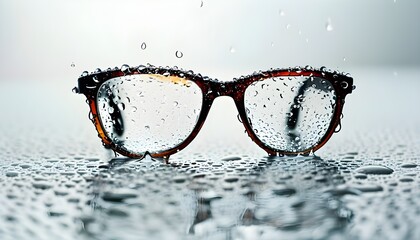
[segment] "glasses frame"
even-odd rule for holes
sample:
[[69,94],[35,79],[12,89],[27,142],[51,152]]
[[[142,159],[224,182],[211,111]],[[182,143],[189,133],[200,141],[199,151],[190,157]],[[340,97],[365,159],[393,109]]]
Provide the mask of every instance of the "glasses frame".
[[[331,137],[339,125],[341,130],[341,123],[342,111],[346,95],[351,93],[354,88],[353,79],[346,74],[328,70],[324,66],[320,69],[314,69],[310,67],[300,68],[300,67],[284,69],[271,69],[267,71],[256,72],[251,75],[241,77],[228,82],[222,82],[193,72],[176,68],[148,66],[129,67],[128,65],[124,65],[120,68],[109,69],[105,71],[98,70],[90,74],[86,70],[78,80],[78,87],[74,91],[85,95],[87,99],[86,101],[90,107],[89,119],[93,122],[104,147],[109,148],[118,153],[131,158],[143,158],[145,154],[139,154],[128,151],[114,143],[107,135],[102,124],[98,111],[97,102],[98,90],[103,83],[112,78],[128,76],[139,74],[158,74],[167,77],[179,77],[193,82],[198,85],[202,92],[202,104],[201,111],[196,124],[187,138],[182,142],[173,148],[159,152],[149,153],[152,157],[169,159],[169,156],[183,149],[189,145],[197,135],[201,129],[203,125],[215,98],[222,96],[227,96],[232,97],[238,110],[239,116],[250,138],[271,156],[294,155],[304,155],[314,152],[323,146]],[[302,77],[318,77],[330,82],[334,89],[336,96],[336,100],[334,112],[330,125],[326,133],[316,145],[309,149],[299,152],[279,151],[267,145],[257,137],[251,126],[246,114],[244,98],[245,92],[248,86],[255,82],[277,77]]]

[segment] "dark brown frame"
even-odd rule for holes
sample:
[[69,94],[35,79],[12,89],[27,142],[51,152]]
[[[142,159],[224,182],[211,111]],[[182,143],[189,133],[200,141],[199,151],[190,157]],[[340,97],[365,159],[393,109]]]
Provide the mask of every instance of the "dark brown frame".
[[[353,79],[346,74],[326,70],[324,66],[320,69],[315,69],[308,67],[303,68],[273,69],[257,72],[251,75],[239,78],[229,82],[222,82],[208,78],[190,71],[185,71],[177,68],[146,66],[131,67],[124,65],[120,68],[109,69],[105,71],[98,70],[93,73],[84,72],[78,80],[78,87],[76,91],[85,95],[90,108],[90,119],[94,124],[104,146],[111,149],[116,152],[131,158],[141,158],[145,156],[129,152],[112,142],[105,132],[100,119],[98,115],[96,103],[98,90],[102,83],[112,78],[137,74],[155,74],[178,77],[193,81],[199,86],[203,94],[203,100],[201,112],[196,125],[190,135],[181,143],[172,149],[152,154],[152,157],[158,157],[169,158],[169,156],[185,148],[197,135],[204,123],[214,99],[220,96],[229,96],[233,98],[239,113],[242,122],[250,138],[271,156],[284,155],[304,155],[315,151],[324,145],[330,138],[340,123],[342,111],[346,95],[352,92],[354,88],[353,83]],[[334,88],[336,95],[336,99],[335,110],[329,128],[318,144],[312,148],[301,152],[295,152],[279,151],[268,146],[259,139],[254,132],[246,116],[244,101],[244,94],[247,87],[254,82],[276,77],[287,77],[289,76],[311,76],[321,78],[329,81]]]

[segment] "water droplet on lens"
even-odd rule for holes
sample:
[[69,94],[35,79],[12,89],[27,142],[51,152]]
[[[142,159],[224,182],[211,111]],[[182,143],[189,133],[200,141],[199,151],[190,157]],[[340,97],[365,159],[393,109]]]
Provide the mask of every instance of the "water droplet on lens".
[[144,41],[141,45],[141,49],[143,50],[147,49],[145,48],[147,47],[145,42]]
[[119,109],[124,110],[125,110],[125,104],[123,103],[119,103],[118,105]]
[[182,58],[183,57],[183,53],[180,51],[176,51],[175,56],[178,58]]

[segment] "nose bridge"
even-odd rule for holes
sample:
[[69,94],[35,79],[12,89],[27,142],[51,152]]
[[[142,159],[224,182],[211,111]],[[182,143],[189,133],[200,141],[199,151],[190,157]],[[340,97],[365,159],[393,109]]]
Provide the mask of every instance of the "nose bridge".
[[210,86],[212,91],[215,95],[215,97],[224,96],[229,96],[234,98],[235,93],[235,89],[236,83],[232,81],[226,82],[216,81],[212,81]]

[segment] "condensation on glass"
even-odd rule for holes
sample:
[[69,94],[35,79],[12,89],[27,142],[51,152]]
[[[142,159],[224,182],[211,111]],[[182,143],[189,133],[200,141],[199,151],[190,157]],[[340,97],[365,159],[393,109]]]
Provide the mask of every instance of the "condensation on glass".
[[100,87],[97,94],[97,103],[100,120],[106,133],[110,139],[120,147],[130,152],[138,154],[142,154],[146,152],[153,153],[174,148],[183,142],[191,133],[198,119],[202,105],[202,93],[200,88],[192,81],[176,77],[166,77],[161,75],[147,74],[139,74],[135,75],[112,78],[103,83]]
[[280,151],[295,152],[300,152],[312,148],[318,144],[328,131],[335,111],[336,94],[331,83],[321,78],[306,76],[296,76],[292,77],[275,77],[252,83],[246,90],[244,98],[247,117],[254,132],[263,143],[270,147]]

